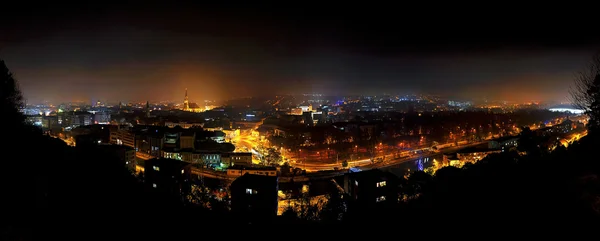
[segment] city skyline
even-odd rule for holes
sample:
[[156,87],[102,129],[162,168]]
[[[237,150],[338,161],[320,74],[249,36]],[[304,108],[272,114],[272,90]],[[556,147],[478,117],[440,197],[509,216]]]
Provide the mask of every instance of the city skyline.
[[[241,7],[230,9],[219,6],[156,5],[107,7],[100,10],[58,4],[44,11],[16,8],[2,16],[14,18],[14,25],[2,25],[2,31],[7,34],[0,38],[0,54],[19,81],[25,97],[30,102],[60,102],[98,99],[115,101],[122,100],[180,100],[185,87],[193,100],[215,99],[223,100],[235,97],[260,96],[280,94],[321,93],[328,95],[376,95],[384,93],[424,93],[466,98],[483,98],[514,101],[567,101],[573,74],[582,69],[594,52],[596,36],[584,35],[568,39],[569,33],[557,30],[550,33],[546,31],[519,33],[528,29],[534,16],[519,16],[510,21],[500,23],[491,17],[482,19],[490,27],[479,32],[465,24],[463,19],[454,19],[436,26],[406,24],[407,17],[398,17],[383,9],[369,9],[369,13],[380,13],[378,17],[366,19],[358,16],[325,10],[306,11],[260,7],[250,8]],[[552,23],[548,22],[539,29],[549,29]],[[453,25],[463,26],[454,30]]]

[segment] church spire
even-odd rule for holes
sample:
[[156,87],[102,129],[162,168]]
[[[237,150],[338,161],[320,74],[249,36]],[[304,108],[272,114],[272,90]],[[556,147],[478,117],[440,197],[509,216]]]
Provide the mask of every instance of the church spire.
[[185,90],[185,94],[184,103],[183,110],[188,111],[189,109],[189,105],[188,94],[187,87]]

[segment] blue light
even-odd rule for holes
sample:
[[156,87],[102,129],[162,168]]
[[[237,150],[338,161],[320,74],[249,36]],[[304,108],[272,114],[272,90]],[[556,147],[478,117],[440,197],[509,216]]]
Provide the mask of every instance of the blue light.
[[419,171],[423,171],[424,170],[423,161],[424,160],[421,159],[417,160],[417,168]]

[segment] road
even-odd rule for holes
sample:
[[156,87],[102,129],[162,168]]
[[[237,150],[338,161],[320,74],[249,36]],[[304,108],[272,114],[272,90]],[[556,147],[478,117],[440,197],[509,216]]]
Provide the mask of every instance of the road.
[[[406,157],[398,158],[394,158],[394,154],[390,154],[383,156],[378,156],[374,158],[377,159],[382,158],[385,160],[382,162],[373,163],[370,158],[353,161],[348,162],[348,167],[355,167],[378,168],[396,165],[408,161],[415,160],[426,157],[437,155],[441,153],[447,153],[454,152],[461,149],[482,144],[488,141],[482,141],[454,147],[444,149],[439,152],[434,152],[423,154],[414,154]],[[296,162],[291,165],[305,170],[308,172],[312,172],[326,170],[333,170],[336,168],[342,169],[342,163],[325,163],[305,162],[297,160]]]
[[261,161],[259,161],[259,157],[256,155],[260,155],[256,150],[257,145],[258,147],[258,139],[255,137],[251,135],[245,134],[240,134],[240,135],[236,137],[231,141],[233,141],[236,148],[236,152],[250,152],[254,155],[252,155],[252,159],[253,163],[257,164]]
[[409,161],[415,161],[422,158],[430,157],[442,154],[452,153],[462,149],[478,145],[485,143],[487,143],[487,141],[483,141],[481,142],[477,142],[459,146],[447,148],[443,149],[438,152],[431,152],[426,154],[415,156],[408,157],[404,158],[395,159],[390,161],[385,161],[373,164],[374,165],[367,166],[364,168],[370,169],[383,168],[392,166],[400,164]]

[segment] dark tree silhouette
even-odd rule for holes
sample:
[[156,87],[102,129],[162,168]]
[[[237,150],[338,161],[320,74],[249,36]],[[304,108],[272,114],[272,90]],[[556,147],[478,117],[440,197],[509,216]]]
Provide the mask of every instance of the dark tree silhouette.
[[328,200],[320,214],[320,218],[322,222],[329,223],[334,223],[340,221],[344,218],[344,214],[347,210],[346,201],[344,197],[343,193],[338,193],[336,192],[328,196]]
[[538,147],[539,143],[539,139],[534,131],[533,131],[528,127],[523,127],[519,137],[518,146],[518,150],[526,152],[530,154],[535,153],[540,149]]
[[17,125],[20,127],[25,117],[21,114],[20,109],[24,105],[22,95],[20,91],[19,86],[12,73],[11,73],[3,60],[0,60],[0,112],[3,116],[3,118],[0,118],[2,124],[11,125]]
[[570,90],[571,99],[577,107],[586,111],[590,118],[588,125],[589,132],[596,132],[600,131],[600,53],[597,53],[586,68],[578,73]]

